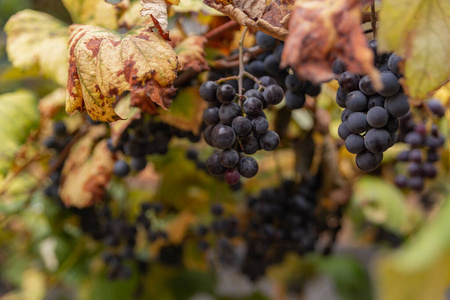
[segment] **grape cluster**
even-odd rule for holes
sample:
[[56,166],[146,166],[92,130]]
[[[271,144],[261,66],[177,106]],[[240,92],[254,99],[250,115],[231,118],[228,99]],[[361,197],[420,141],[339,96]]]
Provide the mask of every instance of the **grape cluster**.
[[394,53],[389,55],[377,53],[376,40],[368,42],[375,55],[375,65],[381,72],[380,76],[383,87],[379,89],[374,88],[370,76],[363,76],[345,71],[345,65],[339,60],[335,61],[332,67],[334,72],[339,74],[338,81],[339,85],[336,98],[337,104],[344,109],[341,115],[341,123],[338,129],[338,134],[345,142],[346,149],[351,153],[356,154],[356,164],[362,171],[370,171],[375,169],[381,162],[383,158],[383,152],[394,145],[398,139],[397,131],[399,126],[398,118],[407,114],[410,108],[408,98],[403,92],[398,80],[400,76],[398,66],[401,58]]
[[[263,93],[256,89],[249,89],[241,99],[232,85],[226,84],[220,85],[212,81],[205,81],[200,88],[200,95],[209,105],[204,111],[203,116],[204,122],[208,125],[203,133],[205,141],[210,145],[221,150],[212,154],[206,162],[207,171],[216,176],[223,175],[226,182],[231,185],[237,184],[241,176],[249,178],[255,176],[258,171],[258,162],[252,157],[241,154],[253,154],[262,149],[269,151],[275,150],[280,142],[279,136],[275,131],[269,130],[269,123],[263,111],[264,106],[279,104],[284,96],[283,89],[275,83],[267,81]],[[243,101],[242,107],[237,103]]]
[[113,173],[119,177],[126,177],[132,169],[137,172],[142,171],[147,166],[147,155],[158,154],[165,155],[168,150],[169,143],[174,136],[181,138],[187,137],[191,142],[198,142],[200,137],[192,133],[181,130],[171,126],[159,120],[155,117],[133,120],[118,139],[117,145],[113,145],[112,139],[108,139],[108,147],[113,153],[120,152],[131,158],[129,163],[124,160],[117,160],[113,168]]
[[[399,153],[397,157],[397,162],[408,162],[407,169],[408,176],[404,175],[397,175],[395,179],[396,185],[401,188],[408,188],[412,190],[421,191],[424,187],[424,178],[435,178],[438,172],[434,163],[439,160],[439,155],[438,150],[444,145],[445,140],[438,127],[435,123],[429,122],[425,119],[418,122],[414,120],[413,114],[409,113],[400,119],[399,141],[403,142],[409,145],[409,149]],[[445,114],[445,109],[438,99],[430,99],[425,104],[434,117],[438,119],[442,118]]]

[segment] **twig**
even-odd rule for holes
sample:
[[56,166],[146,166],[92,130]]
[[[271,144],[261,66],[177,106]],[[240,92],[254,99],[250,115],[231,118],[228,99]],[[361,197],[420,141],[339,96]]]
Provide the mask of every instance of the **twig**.
[[239,42],[239,66],[238,85],[238,92],[239,100],[241,103],[241,99],[242,95],[241,95],[243,88],[243,75],[245,71],[244,66],[243,54],[244,55],[243,47],[245,36],[248,30],[248,28],[246,27],[243,32],[241,38]]
[[373,3],[371,5],[371,16],[370,18],[371,26],[373,33],[373,37],[376,38],[377,34],[376,28],[376,24],[377,20],[375,6],[375,1],[373,1]]
[[221,25],[210,31],[205,34],[204,35],[205,38],[210,39],[218,35],[223,32],[234,28],[240,26],[240,24],[235,21],[232,20],[228,22]]
[[232,75],[234,76],[230,76],[222,78],[221,78],[215,81],[215,82],[219,84],[226,81],[231,80],[238,80],[238,77],[240,76],[236,75]]

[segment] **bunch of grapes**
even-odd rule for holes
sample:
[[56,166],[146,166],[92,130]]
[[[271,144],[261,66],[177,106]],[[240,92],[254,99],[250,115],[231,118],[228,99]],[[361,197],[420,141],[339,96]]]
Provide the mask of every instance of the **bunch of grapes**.
[[398,80],[400,76],[398,66],[401,58],[394,53],[387,55],[377,54],[376,41],[372,40],[368,43],[375,55],[375,65],[380,71],[381,80],[383,87],[379,89],[374,88],[370,76],[362,76],[346,71],[343,63],[337,60],[333,65],[333,72],[340,74],[338,80],[339,86],[336,98],[337,104],[344,109],[341,115],[341,123],[338,130],[339,137],[344,140],[346,149],[351,153],[356,154],[356,164],[362,171],[370,171],[375,169],[381,162],[383,158],[383,152],[394,145],[398,139],[397,131],[399,126],[398,118],[407,114],[410,108],[408,98],[403,92]]
[[[233,86],[226,84],[220,85],[212,81],[207,81],[200,86],[200,96],[209,103],[209,107],[204,110],[203,116],[204,122],[208,125],[204,132],[204,139],[210,145],[221,150],[212,154],[205,163],[209,172],[214,175],[223,175],[226,182],[232,185],[238,183],[241,176],[249,178],[256,175],[259,167],[257,161],[252,157],[241,154],[253,154],[262,149],[269,151],[275,150],[280,142],[279,136],[275,131],[269,130],[269,124],[263,111],[264,106],[279,104],[284,96],[283,88],[276,84],[268,84],[262,93],[256,89],[251,89],[246,92],[243,97],[239,96]],[[242,107],[237,103],[242,103]]]
[[142,171],[147,166],[147,155],[160,154],[167,154],[169,143],[174,136],[181,138],[187,137],[191,142],[198,142],[200,137],[195,135],[191,132],[187,132],[173,127],[159,120],[155,116],[148,119],[144,118],[133,120],[118,139],[117,145],[113,145],[112,140],[108,139],[108,147],[113,153],[121,152],[126,156],[131,157],[130,162],[123,160],[117,160],[114,165],[113,172],[117,177],[125,177],[130,173],[131,169],[137,172]]
[[[397,175],[395,179],[396,185],[401,188],[407,188],[419,191],[424,188],[424,178],[433,178],[437,176],[437,169],[434,163],[439,160],[439,155],[438,150],[444,145],[445,140],[438,127],[435,123],[429,122],[425,119],[418,122],[414,121],[413,114],[409,113],[400,119],[400,128],[399,141],[403,142],[409,145],[409,149],[401,152],[397,157],[397,161],[402,162],[408,162],[407,170],[408,176],[404,175]],[[430,99],[425,104],[429,112],[437,119],[442,118],[445,114],[445,109],[438,99]]]

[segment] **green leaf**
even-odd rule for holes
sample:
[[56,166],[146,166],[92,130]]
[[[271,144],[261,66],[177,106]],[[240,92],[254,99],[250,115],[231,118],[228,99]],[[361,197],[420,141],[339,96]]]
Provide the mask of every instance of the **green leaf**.
[[444,299],[444,295],[450,283],[450,270],[448,267],[450,264],[450,197],[448,197],[437,215],[422,228],[413,239],[409,240],[401,249],[379,257],[375,265],[375,276],[378,283],[377,287],[380,299],[387,300],[415,300]]
[[63,86],[67,84],[67,58],[68,36],[68,28],[66,24],[45,13],[26,9],[14,15],[10,18],[5,26],[5,31],[7,35],[7,49],[8,57],[16,68],[31,68],[37,64],[43,74]]
[[379,46],[382,51],[393,51],[405,58],[403,87],[412,98],[423,99],[450,79],[450,57],[449,53],[450,45],[450,2],[446,0],[383,0],[380,12]]
[[393,232],[402,234],[411,232],[416,226],[420,218],[419,212],[406,204],[405,196],[394,186],[379,178],[369,176],[365,176],[358,181],[354,187],[354,195],[352,199],[352,208],[362,212],[366,220],[378,225],[384,226]]
[[37,128],[39,120],[39,116],[36,99],[33,94],[27,91],[19,91],[17,92],[0,95],[0,140],[2,141],[0,144],[0,175],[5,175],[10,167],[17,151],[33,129]]

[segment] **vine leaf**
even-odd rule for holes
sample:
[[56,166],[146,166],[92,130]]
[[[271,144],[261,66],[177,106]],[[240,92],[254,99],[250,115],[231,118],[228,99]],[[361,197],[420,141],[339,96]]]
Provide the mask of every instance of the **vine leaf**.
[[80,208],[91,206],[96,202],[102,200],[105,194],[106,188],[111,176],[114,162],[113,155],[107,148],[107,143],[105,139],[95,144],[96,140],[106,135],[107,131],[106,127],[100,126],[91,126],[85,136],[73,146],[68,157],[65,162],[62,172],[62,176],[60,188],[60,195],[65,205]]
[[283,20],[288,17],[292,9],[292,6],[295,0],[276,0],[272,1],[260,0],[237,0],[233,1],[225,0],[204,0],[203,2],[207,5],[226,15],[240,24],[247,27],[262,31],[275,37],[283,41],[289,33],[283,25]]
[[86,110],[92,119],[109,122],[121,119],[115,112],[113,108],[115,97],[125,91],[129,90],[133,93],[143,93],[154,102],[166,109],[169,104],[173,91],[172,84],[177,75],[178,67],[178,61],[175,53],[172,48],[159,34],[155,33],[148,27],[143,27],[123,36],[102,28],[88,25],[70,25],[69,56],[69,75],[67,86],[66,111],[71,114],[77,111],[82,111]]
[[17,91],[19,92],[7,93],[0,96],[0,138],[2,142],[0,144],[0,178],[7,173],[10,168],[16,154],[33,129],[37,129],[39,122],[39,113],[37,107],[37,100],[31,92],[25,91]]
[[204,46],[206,42],[206,38],[202,36],[190,36],[185,39],[174,48],[175,53],[177,54],[180,65],[182,70],[185,70],[191,68],[197,72],[201,72],[209,69],[208,65],[205,59],[206,54],[204,50]]
[[108,3],[104,0],[62,0],[63,3],[70,15],[74,23],[82,24],[99,26],[110,29],[116,29],[118,26],[118,17],[120,10],[118,10],[116,5],[112,5]]
[[423,99],[450,79],[450,7],[450,2],[446,0],[383,0],[380,12],[379,44],[381,50],[392,51],[405,58],[403,69],[404,78],[402,85],[409,96],[415,99]]
[[30,68],[37,65],[41,71],[43,75],[52,79],[61,85],[65,85],[67,81],[67,59],[66,55],[68,42],[67,25],[51,16],[45,13],[26,9],[12,16],[5,25],[5,31],[7,35],[7,49],[8,56],[14,67],[21,68]]
[[299,77],[318,83],[331,80],[335,77],[331,69],[331,65],[334,59],[338,57],[345,62],[349,71],[371,75],[375,83],[379,84],[379,73],[373,65],[373,53],[367,45],[367,40],[361,28],[361,9],[359,0],[320,0],[316,1],[306,0],[296,1],[289,23],[289,34],[286,40],[281,62],[285,66],[291,66]]

